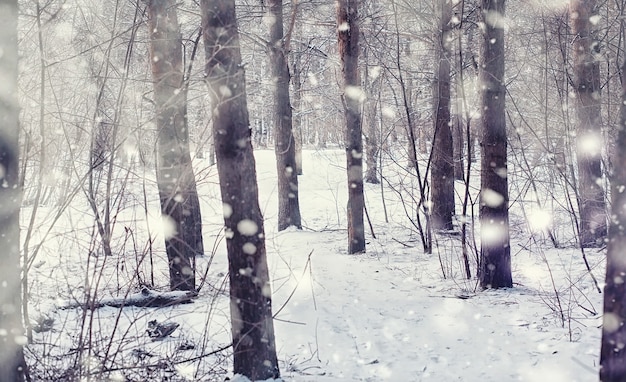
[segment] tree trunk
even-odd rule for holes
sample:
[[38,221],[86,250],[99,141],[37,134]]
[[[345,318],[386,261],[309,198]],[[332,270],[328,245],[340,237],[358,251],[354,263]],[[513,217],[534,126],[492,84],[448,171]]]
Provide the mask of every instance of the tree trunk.
[[481,228],[481,251],[479,275],[481,288],[491,288],[512,287],[509,228],[508,203],[507,158],[507,143],[505,113],[505,86],[503,82],[505,62],[504,53],[504,29],[502,25],[504,21],[505,0],[482,0],[482,18],[486,28],[483,37],[480,71],[482,114],[482,138],[480,218]]
[[279,202],[278,217],[278,226],[279,232],[291,226],[301,229],[301,218],[299,205],[297,167],[295,153],[295,141],[292,129],[292,111],[289,92],[290,74],[285,48],[283,29],[283,9],[282,0],[268,0],[269,13],[273,21],[270,26],[270,33],[269,50],[274,86],[274,114],[276,126],[275,130],[275,148],[278,178],[278,198]]
[[187,123],[186,96],[184,89],[183,77],[181,36],[177,16],[175,0],[150,0],[149,5],[150,55],[154,85],[154,93],[158,134],[157,159],[157,178],[164,229],[165,243],[169,263],[170,285],[171,290],[195,290],[195,275],[192,266],[195,262],[195,255],[203,255],[202,226],[199,203],[190,154]]
[[572,0],[570,4],[570,15],[573,37],[573,73],[574,87],[577,95],[576,112],[578,121],[577,128],[577,151],[580,223],[580,243],[582,247],[595,247],[603,245],[607,232],[607,227],[604,194],[599,181],[602,176],[601,160],[602,140],[602,132],[600,88],[600,70],[599,61],[595,59],[594,55],[599,52],[599,45],[595,38],[595,28],[590,19],[596,12],[596,0]]
[[365,73],[364,76],[366,80],[366,87],[368,96],[365,108],[366,112],[365,116],[367,129],[365,134],[365,147],[366,161],[365,182],[372,184],[379,184],[377,163],[378,163],[380,147],[380,135],[378,127],[378,115],[377,111],[380,105],[381,89],[380,89],[382,80],[380,74],[375,78],[371,78],[369,71],[370,65],[367,58],[367,49],[363,48]]
[[[303,175],[303,163],[302,152],[304,139],[303,138],[303,121],[302,114],[303,110],[302,87],[303,83],[302,76],[303,64],[302,57],[303,53],[299,50],[292,50],[288,53],[291,60],[293,93],[293,109],[295,113],[293,117],[293,130],[295,142],[296,175]],[[291,34],[299,36],[302,28],[302,22],[297,22],[298,13],[297,8],[292,9],[294,20],[294,28]],[[292,7],[298,7],[298,3],[292,1]]]
[[18,118],[19,108],[17,97],[18,60],[17,33],[18,5],[16,0],[0,0],[0,23],[3,27],[0,36],[0,76],[3,80],[0,89],[0,166],[5,170],[0,174],[3,185],[0,189],[0,199],[2,207],[0,211],[0,241],[2,265],[0,269],[0,284],[2,288],[0,295],[0,326],[4,333],[0,337],[0,380],[13,382],[23,381],[27,372],[23,349],[26,338],[22,322],[22,304],[20,287],[22,270],[20,266],[19,212],[22,198],[22,190],[19,184],[18,168],[19,164],[18,156],[19,150],[18,136],[19,128]]
[[358,13],[358,0],[337,0],[337,17],[339,53],[341,58],[344,83],[342,95],[346,120],[346,130],[345,139],[347,160],[348,192],[348,253],[352,254],[365,252],[365,239],[363,214],[364,208],[363,179],[363,147],[362,143],[361,106],[363,95],[360,85],[358,70],[359,38]]
[[234,0],[202,0],[201,8],[206,60],[205,72],[213,107],[213,126],[219,179],[224,211],[228,254],[234,363],[234,372],[244,375],[253,381],[280,377],[275,346],[271,301],[271,290],[267,264],[263,220],[259,205],[256,172],[250,134],[244,71],[241,59],[239,36],[237,28]]
[[[623,250],[626,246],[626,232],[624,228],[626,224],[626,211],[623,207],[626,203],[626,193],[622,192],[626,184],[626,166],[619,165],[614,167],[613,176],[611,180],[611,190],[612,202],[611,219],[609,227],[609,238],[607,254],[606,281],[604,289],[604,312],[600,364],[600,380],[606,382],[618,382],[626,380],[626,349],[623,345],[626,339],[626,284],[624,280],[626,269]],[[626,57],[622,65],[622,102],[620,106],[620,121],[614,159],[614,163],[622,164],[626,163],[626,77]],[[622,20],[622,29],[624,26],[624,20]]]
[[459,114],[451,118],[452,122],[453,143],[454,157],[454,176],[456,180],[464,180],[465,176],[465,147],[463,119]]
[[303,175],[303,159],[302,157],[303,141],[302,97],[301,66],[301,54],[297,53],[293,61],[293,75],[292,79],[294,100],[293,101],[293,109],[296,113],[293,117],[293,128],[295,143],[295,149],[296,171],[297,175]]
[[450,113],[450,68],[451,56],[449,36],[452,28],[450,21],[452,12],[451,5],[447,0],[439,0],[440,21],[439,26],[439,35],[436,41],[437,47],[437,76],[434,87],[435,119],[434,138],[431,177],[432,223],[434,229],[449,230],[453,228],[452,219],[455,211],[454,188],[454,163],[453,146]]

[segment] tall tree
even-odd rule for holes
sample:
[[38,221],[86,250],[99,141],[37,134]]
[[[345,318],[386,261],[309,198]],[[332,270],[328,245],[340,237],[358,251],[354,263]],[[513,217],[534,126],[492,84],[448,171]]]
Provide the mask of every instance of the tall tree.
[[[626,193],[621,191],[626,183],[626,166],[616,166],[611,181],[612,208],[607,255],[606,282],[604,289],[604,311],[600,368],[600,381],[626,381],[626,349],[621,345],[626,340],[626,285],[623,279],[626,269],[623,250],[626,246],[626,211],[623,207],[626,203]],[[626,121],[626,108],[622,103],[621,108],[622,121],[618,134],[618,142],[615,155],[616,163],[626,163],[626,132],[624,128]],[[626,103],[626,89],[625,87],[623,99]],[[626,69],[626,64],[621,68]]]
[[435,229],[449,230],[453,228],[452,219],[455,211],[454,188],[454,155],[450,111],[450,68],[452,59],[451,50],[452,40],[451,36],[452,26],[451,22],[452,14],[452,6],[449,0],[437,0],[436,4],[439,15],[439,25],[435,41],[436,47],[436,60],[435,67],[437,71],[434,83],[434,111],[435,119],[434,138],[431,177],[432,223]]
[[[293,115],[292,126],[295,142],[295,149],[296,171],[297,175],[303,175],[303,159],[302,155],[303,137],[303,120],[302,116],[303,108],[303,84],[304,80],[302,75],[306,64],[303,59],[303,48],[300,47],[295,50],[291,49],[288,53],[289,59],[291,63],[291,81],[293,88],[293,109],[296,115]],[[298,22],[299,13],[298,11],[299,3],[294,1],[292,4],[294,15],[294,28],[292,32],[292,39],[301,37],[302,22]]]
[[[609,238],[607,252],[607,261],[604,291],[604,310],[602,338],[600,360],[600,380],[604,382],[618,382],[626,380],[626,349],[622,345],[626,340],[626,285],[624,278],[626,267],[624,249],[626,247],[626,194],[622,191],[626,185],[626,165],[614,166],[611,182],[611,217],[609,225]],[[617,133],[617,142],[614,153],[613,162],[619,164],[626,164],[626,55],[621,65],[622,91],[620,109],[620,120]],[[626,22],[621,18],[622,37],[626,37]]]
[[157,176],[162,215],[165,223],[164,230],[166,249],[169,263],[170,287],[177,290],[195,290],[195,274],[192,266],[195,261],[195,256],[203,254],[202,227],[199,202],[189,149],[189,134],[187,124],[187,101],[184,89],[181,36],[175,0],[151,0],[148,2],[150,41],[150,59],[154,84],[154,92],[156,112],[156,123],[158,131]]
[[505,112],[505,85],[503,81],[505,64],[504,47],[504,28],[505,0],[482,0],[482,20],[485,26],[481,48],[481,59],[479,76],[481,93],[482,150],[481,167],[481,198],[480,205],[481,247],[479,277],[482,288],[491,288],[512,287],[508,206],[507,153],[507,142]]
[[0,240],[2,265],[0,269],[0,284],[2,288],[0,295],[0,327],[4,333],[0,337],[0,379],[12,382],[25,380],[26,366],[22,347],[26,339],[22,323],[20,290],[21,274],[19,244],[19,212],[22,196],[18,173],[18,157],[19,149],[18,138],[19,126],[18,122],[19,108],[17,97],[18,58],[17,37],[18,0],[0,0],[0,39],[0,76],[3,80],[0,89],[0,169],[0,180],[3,184],[0,188]]
[[363,180],[363,156],[361,106],[364,96],[360,83],[358,69],[359,43],[358,8],[359,0],[337,0],[338,43],[344,81],[342,98],[345,110],[346,126],[345,138],[347,161],[348,191],[348,236],[349,242],[347,251],[351,254],[365,252],[365,235],[363,215],[364,207]]
[[301,228],[301,218],[300,214],[296,157],[296,145],[292,128],[292,110],[289,91],[290,75],[286,52],[288,48],[283,31],[283,7],[282,0],[268,0],[270,20],[270,31],[269,50],[274,86],[275,149],[278,175],[278,198],[279,202],[278,217],[278,229],[283,230],[291,226]]
[[258,191],[255,164],[251,141],[244,69],[242,63],[234,0],[202,0],[201,8],[206,60],[205,72],[212,104],[213,131],[227,237],[231,308],[231,320],[234,352],[234,372],[244,375],[254,381],[280,377],[276,353],[272,315],[271,292],[267,263],[263,222],[258,200]]
[[599,181],[602,176],[601,160],[602,137],[601,105],[600,62],[594,56],[599,53],[600,46],[595,37],[597,27],[594,18],[599,18],[596,0],[571,0],[570,5],[570,16],[572,32],[574,36],[572,48],[574,89],[577,95],[576,112],[578,121],[577,128],[577,152],[580,222],[580,243],[582,247],[594,247],[602,245],[607,233],[607,227],[604,194]]

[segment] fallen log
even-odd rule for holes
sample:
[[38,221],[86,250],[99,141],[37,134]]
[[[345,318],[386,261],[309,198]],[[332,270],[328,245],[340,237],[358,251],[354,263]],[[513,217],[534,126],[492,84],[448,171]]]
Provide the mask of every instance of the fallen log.
[[152,290],[144,287],[140,292],[131,294],[121,297],[109,297],[103,298],[97,301],[73,302],[59,308],[63,310],[76,308],[89,309],[95,309],[103,307],[110,307],[121,308],[129,306],[140,307],[166,307],[175,305],[192,303],[197,294],[195,291],[173,291],[161,292]]

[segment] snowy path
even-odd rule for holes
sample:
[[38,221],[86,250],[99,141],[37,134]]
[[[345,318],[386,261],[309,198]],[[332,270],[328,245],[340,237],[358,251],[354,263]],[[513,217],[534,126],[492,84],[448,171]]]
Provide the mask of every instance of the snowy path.
[[[283,260],[289,263],[295,275],[300,277],[311,247],[311,273],[306,272],[292,298],[277,318],[277,338],[281,359],[289,364],[282,367],[287,380],[308,381],[357,380],[362,381],[416,381],[429,380],[462,381],[585,381],[594,379],[596,350],[580,342],[569,343],[567,330],[556,327],[546,307],[534,292],[520,288],[509,291],[494,291],[477,294],[465,299],[455,296],[461,290],[446,280],[438,285],[421,283],[413,277],[417,269],[428,266],[423,255],[413,255],[413,264],[402,263],[394,265],[391,260],[368,255],[348,256],[336,247],[344,241],[344,233],[306,233],[290,232],[280,235]],[[276,290],[275,304],[285,300],[295,286],[295,279],[290,287]],[[273,270],[278,273],[287,269],[283,262]]]

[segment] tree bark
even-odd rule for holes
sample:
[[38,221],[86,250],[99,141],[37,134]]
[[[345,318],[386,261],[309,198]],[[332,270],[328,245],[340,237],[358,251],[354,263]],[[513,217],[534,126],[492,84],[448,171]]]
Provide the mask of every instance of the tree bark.
[[453,143],[454,157],[454,178],[457,180],[464,180],[465,176],[465,147],[464,132],[463,119],[460,114],[451,118],[452,124]]
[[[297,175],[303,175],[303,160],[302,153],[304,140],[303,135],[303,120],[302,116],[303,110],[303,99],[302,95],[303,91],[302,87],[304,83],[302,73],[305,65],[302,59],[303,54],[300,49],[292,50],[288,54],[291,61],[293,93],[293,109],[295,113],[293,116],[293,131],[295,142],[295,149],[296,171]],[[300,37],[302,28],[302,21],[298,22],[298,9],[299,3],[292,2],[293,21],[292,40],[296,37]]]
[[21,278],[22,270],[20,266],[20,247],[19,213],[22,197],[22,189],[19,184],[19,162],[18,158],[19,148],[18,138],[19,126],[18,120],[19,108],[17,97],[18,59],[17,32],[18,5],[16,0],[0,0],[0,23],[3,27],[0,34],[0,76],[3,80],[0,89],[0,166],[3,170],[0,174],[1,185],[0,190],[0,246],[3,250],[0,254],[2,265],[0,269],[0,284],[2,288],[0,295],[0,326],[4,333],[0,338],[0,379],[12,382],[24,380],[27,372],[23,349],[26,339],[22,322]]
[[482,127],[481,189],[480,213],[481,233],[481,251],[479,276],[481,288],[491,288],[512,287],[508,206],[507,155],[507,142],[505,112],[505,86],[503,82],[505,62],[504,53],[504,26],[505,0],[482,0],[482,20],[485,26],[483,37],[480,72],[482,115],[481,113]]
[[454,190],[454,159],[450,111],[450,70],[451,54],[449,37],[452,29],[450,22],[452,11],[451,5],[448,0],[439,0],[438,8],[440,13],[439,24],[439,35],[436,41],[437,60],[436,64],[437,70],[437,75],[434,86],[435,120],[434,138],[431,177],[432,223],[434,229],[449,230],[453,228],[452,219],[455,211]]
[[295,143],[295,147],[296,151],[295,155],[296,165],[296,171],[297,175],[303,175],[303,159],[302,155],[303,143],[303,120],[302,115],[303,109],[302,94],[301,63],[301,53],[296,53],[292,61],[293,75],[292,79],[293,87],[293,109],[296,113],[293,117],[293,128]]
[[596,12],[596,0],[571,0],[570,7],[571,30],[574,36],[573,41],[573,72],[574,88],[577,96],[576,111],[578,121],[577,128],[577,153],[580,221],[580,243],[582,247],[596,247],[604,245],[604,239],[607,234],[607,219],[605,207],[604,193],[599,181],[602,176],[601,159],[602,141],[602,132],[600,86],[600,66],[594,55],[599,53],[599,45],[594,36],[596,28],[590,19]]
[[269,49],[274,86],[275,141],[275,148],[278,178],[278,198],[279,202],[278,217],[278,226],[279,232],[291,226],[301,229],[301,217],[299,205],[297,168],[295,152],[296,145],[292,129],[292,111],[289,91],[290,75],[285,46],[283,28],[283,9],[282,0],[268,0],[269,13],[271,17]]
[[337,9],[338,42],[344,80],[342,97],[345,111],[346,125],[346,131],[345,138],[347,161],[348,189],[348,253],[352,254],[365,252],[365,235],[363,215],[364,207],[363,180],[363,153],[361,115],[361,106],[363,94],[360,84],[358,69],[359,41],[358,10],[358,0],[337,0]]
[[368,61],[368,51],[365,47],[363,50],[365,74],[364,75],[368,98],[364,109],[366,110],[365,117],[366,123],[365,142],[366,168],[364,182],[372,184],[379,184],[378,173],[378,162],[381,142],[378,126],[378,116],[377,111],[380,105],[382,76],[380,73],[375,78],[371,78],[369,71],[370,65]]
[[[620,382],[626,380],[626,349],[623,345],[626,341],[626,284],[623,277],[626,273],[626,263],[624,259],[624,249],[626,245],[626,209],[622,206],[626,205],[626,193],[622,191],[626,185],[626,166],[619,165],[614,167],[611,182],[611,218],[609,228],[609,238],[607,252],[606,283],[604,289],[604,309],[602,339],[600,361],[600,380],[606,382]],[[620,106],[620,121],[614,159],[614,163],[622,164],[626,163],[626,77],[626,57],[622,65],[622,102]]]
[[213,108],[212,114],[218,173],[223,204],[229,266],[231,310],[231,320],[234,352],[234,372],[244,375],[253,381],[280,377],[276,354],[271,302],[271,289],[268,272],[263,221],[259,205],[256,172],[251,140],[244,71],[241,59],[239,36],[237,28],[234,0],[201,0],[202,23],[206,56],[205,71]]
[[189,136],[187,124],[187,102],[183,79],[182,48],[180,29],[177,18],[176,4],[175,0],[150,0],[148,4],[150,39],[150,56],[154,86],[154,94],[156,109],[156,125],[158,130],[157,163],[157,178],[164,229],[165,243],[169,263],[170,285],[171,290],[195,290],[195,272],[192,266],[195,262],[195,255],[203,255],[202,224],[199,204],[189,147]]

